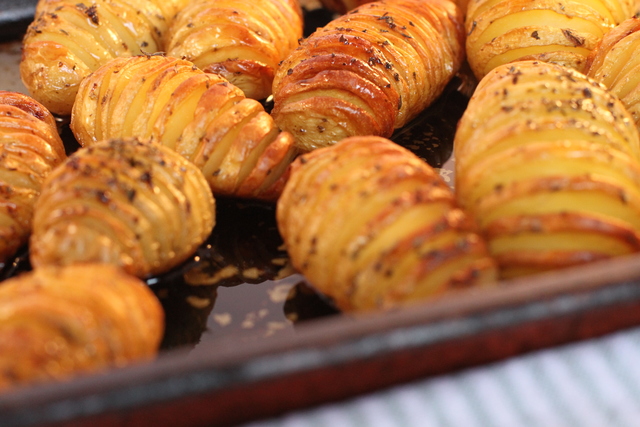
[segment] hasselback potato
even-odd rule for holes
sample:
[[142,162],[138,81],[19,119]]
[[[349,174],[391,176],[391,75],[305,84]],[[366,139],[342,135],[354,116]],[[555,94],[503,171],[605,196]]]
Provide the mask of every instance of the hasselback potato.
[[134,2],[119,0],[39,0],[36,14],[23,39],[23,51],[20,69],[22,81],[33,97],[55,114],[64,115],[70,114],[78,87],[83,78],[108,61],[116,57],[164,51],[163,37],[173,16],[186,0],[165,1],[161,0],[141,0]]
[[625,21],[605,35],[601,41],[588,57],[585,72],[588,76],[603,83],[611,92],[620,99],[631,114],[638,128],[640,127],[640,59],[637,53],[640,46],[640,19],[632,18]]
[[87,146],[101,140],[117,137],[135,136],[154,139],[175,150],[201,169],[215,194],[269,200],[277,198],[288,175],[288,166],[297,153],[290,134],[279,131],[272,118],[258,101],[245,97],[241,90],[219,76],[201,71],[188,61],[164,56],[139,56],[115,59],[94,72],[80,86],[77,102],[72,111],[71,127],[80,145]]
[[302,10],[297,0],[191,0],[187,6],[180,11],[172,23],[167,38],[167,55],[188,60],[192,62],[201,69],[220,74],[243,91],[246,97],[256,99],[264,99],[271,95],[273,76],[281,60],[298,45],[298,41],[303,35]]
[[465,24],[467,33],[466,48],[468,61],[477,78],[481,78],[498,65],[519,60],[537,60],[557,63],[583,71],[585,66],[587,57],[604,35],[616,25],[633,16],[637,9],[636,0],[596,0],[587,2],[578,0],[555,1],[551,0],[469,0]]
[[215,223],[215,207],[211,191],[200,171],[191,163],[167,147],[131,138],[104,141],[89,147],[79,149],[51,173],[45,183],[36,205],[30,244],[30,260],[34,267],[49,265],[66,265],[84,262],[103,262],[118,265],[130,274],[143,277],[168,271],[189,257],[209,235]]
[[458,69],[463,59],[463,27],[461,12],[454,3],[448,0],[396,0],[369,3],[335,19],[312,34],[284,60],[274,79],[274,107],[271,113],[279,127],[293,134],[299,147],[306,151],[336,143],[347,136],[364,135],[391,136],[395,128],[402,127],[437,98]]
[[6,391],[17,386],[56,380],[64,380],[76,376],[149,360],[156,355],[164,329],[164,312],[153,292],[139,279],[124,273],[116,267],[105,264],[88,264],[63,267],[45,267],[5,280],[0,287],[0,391]]
[[277,204],[277,224],[294,267],[304,275],[315,288],[332,299],[339,308],[345,311],[357,311],[392,307],[435,296],[457,288],[494,283],[496,276],[495,263],[488,255],[485,243],[477,233],[475,223],[461,210],[457,208],[452,191],[434,169],[409,151],[382,137],[357,136],[303,155],[293,162],[291,176]]
[[460,122],[454,141],[456,192],[459,204],[475,216],[504,277],[528,274],[636,252],[640,249],[640,153],[638,132],[623,104],[601,85],[570,68],[532,60],[499,66],[481,80]]
[[28,96],[14,92],[0,91],[0,263],[4,263],[23,245],[27,242],[31,229],[33,213],[33,206],[40,193],[42,182],[55,166],[62,162],[66,157],[63,143],[58,134],[56,122],[50,112],[40,104]]

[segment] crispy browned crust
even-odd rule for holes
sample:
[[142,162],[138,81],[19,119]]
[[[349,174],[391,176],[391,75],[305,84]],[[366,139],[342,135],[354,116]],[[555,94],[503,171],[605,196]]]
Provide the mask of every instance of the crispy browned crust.
[[66,156],[63,144],[58,134],[55,121],[51,113],[40,104],[28,96],[14,92],[0,91],[0,263],[3,263],[27,242],[31,229],[33,213],[33,206],[40,193],[42,183],[55,166],[61,163]]
[[181,10],[171,25],[167,38],[167,55],[188,60],[203,70],[220,74],[243,91],[248,98],[257,99],[264,99],[271,95],[273,76],[280,62],[298,45],[298,40],[303,36],[303,25],[301,8],[297,0],[194,0]]
[[607,33],[588,57],[585,69],[585,74],[601,82],[616,96],[620,99],[631,114],[637,127],[640,129],[640,60],[637,53],[640,48],[640,19],[633,18],[625,21]]
[[488,255],[486,245],[476,232],[476,223],[456,206],[452,192],[436,171],[410,152],[381,137],[364,136],[348,138],[335,145],[304,154],[293,163],[290,178],[277,205],[277,223],[293,265],[321,292],[333,299],[338,307],[348,312],[393,307],[433,297],[451,289],[494,283],[496,276],[496,264]]
[[445,0],[402,0],[368,3],[336,19],[310,36],[284,60],[274,79],[274,107],[272,113],[279,127],[292,133],[299,147],[305,151],[333,144],[346,137],[357,135],[374,135],[389,137],[395,128],[401,127],[431,103],[457,71],[463,59],[463,39],[462,16],[455,3]]
[[536,61],[525,61],[496,67],[479,84],[459,125],[454,142],[456,189],[458,202],[476,217],[492,253],[500,265],[502,277],[529,274],[640,251],[640,136],[623,104],[601,85],[568,67]]
[[6,280],[0,288],[0,391],[6,391],[18,386],[59,380],[152,359],[156,355],[164,330],[164,314],[161,304],[145,283],[113,266],[104,264],[88,264],[61,268],[46,267]]
[[167,271],[184,261],[207,239],[215,223],[215,202],[209,187],[200,170],[174,151],[164,146],[130,138],[108,140],[79,150],[52,172],[44,185],[35,209],[33,231],[30,241],[30,259],[35,268],[46,265],[67,265],[86,262],[102,262],[118,265],[131,274],[142,277]]
[[78,95],[79,102],[72,111],[71,128],[81,145],[87,146],[103,139],[126,136],[152,138],[180,153],[202,170],[215,195],[274,200],[279,195],[290,163],[297,153],[290,134],[279,131],[273,120],[258,101],[245,97],[241,90],[217,75],[205,73],[186,60],[160,56],[141,56],[114,60],[97,70],[82,83]]
[[42,0],[38,5],[36,15],[24,37],[20,73],[23,82],[34,98],[55,114],[64,115],[70,114],[77,90],[82,79],[108,61],[116,57],[158,52],[164,50],[163,37],[180,1],[143,0],[133,3],[120,0],[94,0],[88,1],[66,0]]
[[632,17],[637,10],[636,0],[609,1],[597,0],[593,3],[574,0],[559,2],[552,0],[531,1],[527,0],[469,0],[465,23],[467,35],[466,43],[467,59],[476,77],[480,79],[492,69],[499,65],[519,60],[537,60],[561,64],[584,72],[587,57],[607,32],[624,20]]

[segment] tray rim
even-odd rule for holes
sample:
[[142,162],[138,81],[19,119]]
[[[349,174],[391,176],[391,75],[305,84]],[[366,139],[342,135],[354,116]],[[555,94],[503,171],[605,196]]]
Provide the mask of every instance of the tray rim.
[[[231,337],[224,337],[214,342],[204,342],[197,352],[181,348],[165,351],[153,362],[126,367],[64,382],[25,387],[0,395],[1,424],[5,426],[54,425],[60,424],[83,426],[109,425],[116,418],[120,425],[228,425],[278,415],[288,411],[354,396],[408,381],[493,362],[548,347],[595,337],[640,324],[640,253],[582,266],[499,283],[495,288],[467,290],[398,310],[349,316],[341,315],[309,321],[298,328],[293,336],[276,336],[266,339],[241,343]],[[394,358],[404,360],[419,354],[441,354],[443,344],[449,353],[467,345],[502,336],[520,339],[518,347],[508,344],[477,360],[458,360],[456,366],[442,366],[442,362],[409,369],[403,365],[393,365]],[[291,397],[274,403],[273,390],[304,387],[305,383],[322,388],[332,383],[346,388]],[[199,414],[198,422],[191,424],[170,417],[172,404],[177,412],[185,405]],[[219,406],[238,407],[242,396],[251,396],[252,406],[241,413],[224,411]],[[365,378],[372,367],[389,366],[388,372],[381,378]],[[534,337],[542,331],[553,332],[554,321],[562,331],[545,340]],[[530,331],[528,336],[509,335],[509,329]],[[602,316],[590,319],[589,314],[599,310]],[[148,415],[170,411],[163,417]],[[610,318],[609,324],[597,324]],[[574,322],[568,328],[563,322]]]

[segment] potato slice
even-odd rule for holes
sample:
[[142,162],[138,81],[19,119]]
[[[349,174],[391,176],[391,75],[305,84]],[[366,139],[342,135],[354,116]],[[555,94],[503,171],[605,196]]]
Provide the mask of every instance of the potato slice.
[[475,223],[456,206],[453,193],[436,171],[412,153],[384,138],[371,136],[349,137],[335,145],[304,154],[293,163],[291,177],[277,205],[277,222],[293,265],[320,291],[332,299],[339,308],[345,311],[359,311],[393,307],[435,297],[453,289],[492,284],[496,278],[496,265],[488,255],[485,243],[477,233]]
[[65,160],[66,155],[62,140],[59,136],[54,118],[46,108],[28,96],[19,93],[0,91],[0,263],[4,263],[22,246],[26,244],[31,232],[34,204],[40,194],[42,183],[55,167]]
[[195,164],[203,172],[215,195],[251,198],[273,201],[278,197],[288,176],[288,165],[297,154],[292,137],[288,132],[280,132],[273,120],[258,101],[245,97],[242,91],[222,77],[201,71],[189,61],[163,56],[139,56],[126,58],[118,58],[102,66],[83,81],[78,92],[78,100],[72,111],[71,129],[81,145],[88,146],[104,139],[133,136],[153,139],[173,149]]
[[166,38],[167,55],[189,60],[201,69],[219,74],[241,89],[248,98],[261,100],[271,95],[274,74],[280,63],[290,52],[298,46],[298,41],[303,35],[302,10],[297,0],[193,0],[179,12],[172,24]]
[[284,60],[274,79],[274,106],[272,114],[279,127],[293,134],[300,149],[306,151],[333,144],[346,137],[358,135],[376,135],[389,138],[395,129],[403,126],[436,99],[459,68],[464,57],[463,48],[462,15],[455,4],[447,0],[400,0],[368,3],[347,14],[337,18],[311,35]]
[[116,57],[158,52],[164,50],[163,37],[173,16],[186,0],[163,1],[159,0],[140,0],[132,3],[119,0],[40,0],[37,6],[36,14],[23,39],[23,54],[19,69],[22,81],[33,97],[54,113],[60,115],[69,115],[80,83],[86,76],[108,61]]
[[454,143],[457,201],[476,218],[493,254],[499,263],[503,278],[549,270],[640,251],[640,140],[630,115],[623,105],[601,85],[568,67],[536,61],[524,61],[497,67],[481,80],[459,124]]
[[30,241],[30,261],[35,267],[90,262],[112,263],[139,277],[144,277],[168,271],[187,259],[208,237],[215,223],[215,205],[213,196],[200,170],[174,151],[164,146],[130,138],[108,140],[92,146],[80,149],[52,172],[43,186],[42,193],[35,208],[33,231]]
[[0,287],[0,391],[6,391],[18,386],[60,380],[150,360],[156,356],[164,330],[164,314],[161,304],[151,290],[139,279],[124,273],[117,267],[106,264],[85,264],[65,267],[44,267],[6,280]]
[[465,20],[465,26],[467,31],[466,48],[468,61],[476,77],[480,79],[492,69],[502,64],[520,60],[537,60],[557,63],[583,71],[586,64],[586,58],[608,31],[620,22],[633,16],[638,9],[634,0],[593,0],[583,1],[573,0],[560,2],[553,0],[470,0]]

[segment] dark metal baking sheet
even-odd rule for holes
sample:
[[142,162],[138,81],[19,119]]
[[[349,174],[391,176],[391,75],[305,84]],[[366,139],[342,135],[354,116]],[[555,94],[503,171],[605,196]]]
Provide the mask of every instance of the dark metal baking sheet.
[[33,18],[37,0],[0,0],[0,42],[15,39],[21,37],[29,23]]

